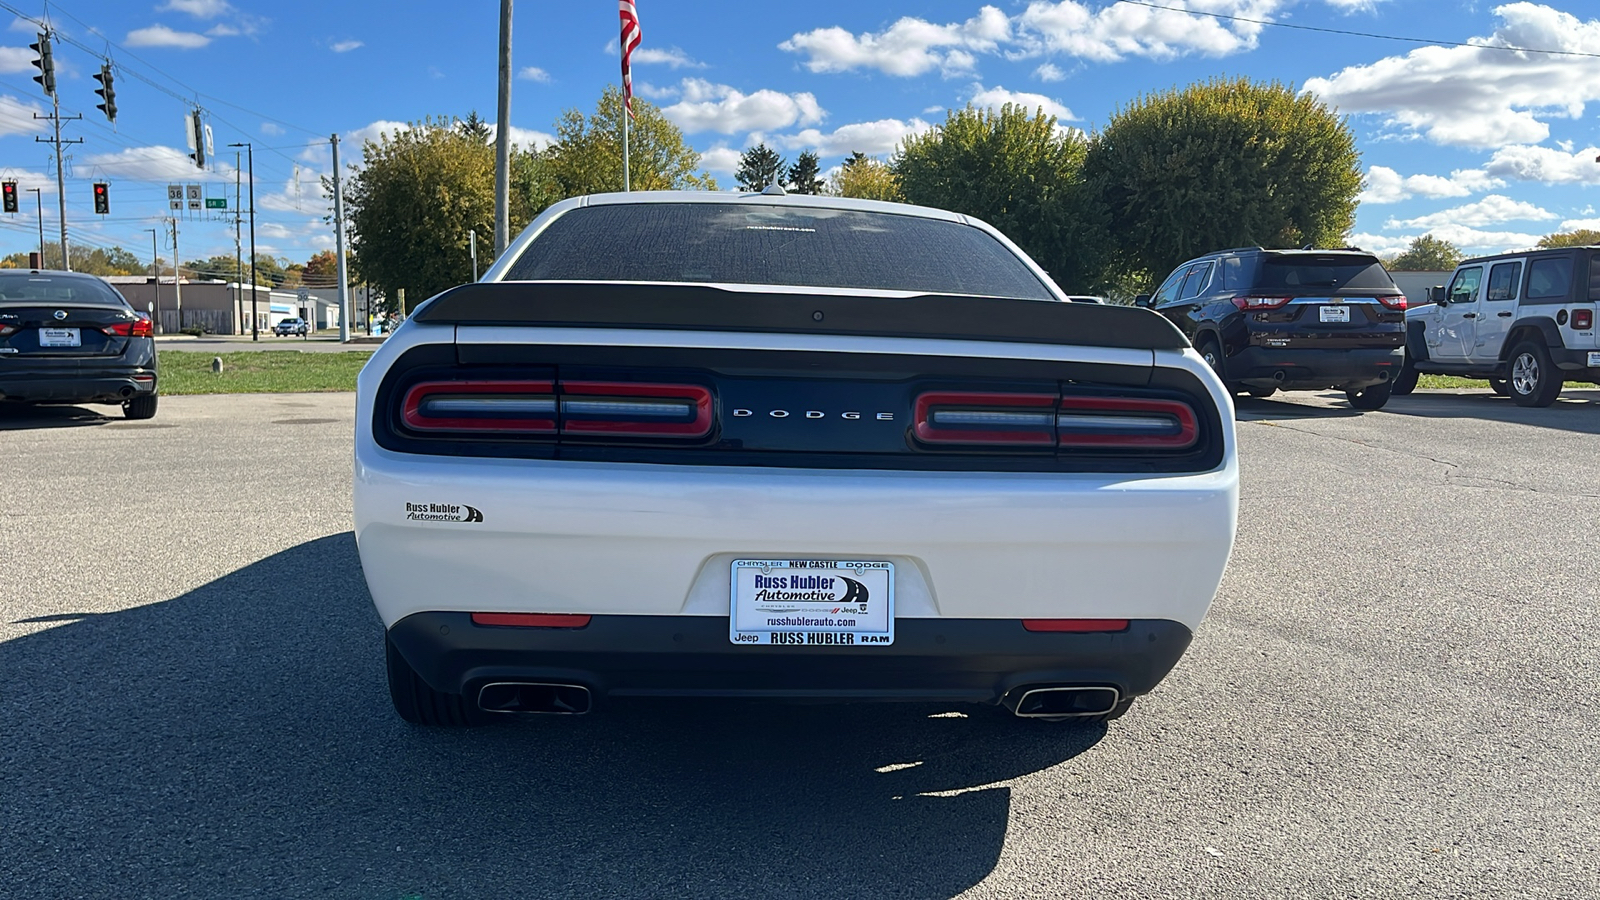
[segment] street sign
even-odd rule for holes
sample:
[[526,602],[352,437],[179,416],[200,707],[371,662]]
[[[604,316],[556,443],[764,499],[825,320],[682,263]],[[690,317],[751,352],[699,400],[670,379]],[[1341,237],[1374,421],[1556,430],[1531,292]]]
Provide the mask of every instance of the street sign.
[[183,205],[184,190],[182,185],[168,184],[167,190],[170,210],[183,210]]
[[225,198],[205,198],[205,209],[227,209],[227,202]]
[[299,302],[303,303],[307,301],[310,296],[308,287],[300,286],[297,291],[297,297]]
[[203,197],[202,190],[202,186],[197,184],[189,184],[185,186],[187,202],[187,208],[191,210],[198,210],[203,208],[202,203]]

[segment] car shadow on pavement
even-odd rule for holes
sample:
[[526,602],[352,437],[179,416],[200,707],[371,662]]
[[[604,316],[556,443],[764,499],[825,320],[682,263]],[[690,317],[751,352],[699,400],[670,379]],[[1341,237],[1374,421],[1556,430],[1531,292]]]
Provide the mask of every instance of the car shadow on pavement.
[[1471,418],[1568,431],[1584,434],[1600,434],[1600,389],[1581,389],[1567,388],[1552,406],[1543,408],[1519,406],[1508,397],[1501,397],[1489,391],[1452,393],[1438,392],[1420,392],[1392,399],[1382,412],[1407,416],[1431,418]]
[[[1343,399],[1343,393],[1339,392],[1337,405],[1326,406],[1297,403],[1286,399],[1278,399],[1287,395],[1279,394],[1272,398],[1256,398],[1242,395],[1234,397],[1236,421],[1257,421],[1268,420],[1346,418],[1361,416],[1363,412],[1347,405]],[[1307,397],[1316,395],[1306,393]]]
[[105,413],[86,406],[41,406],[0,403],[0,430],[24,430],[99,425],[124,420],[120,408],[113,406],[104,406]]
[[[0,791],[6,810],[0,837],[0,881],[10,896],[355,896],[368,897],[953,896],[981,881],[998,862],[1010,816],[1010,789],[1001,782],[1053,766],[1095,746],[1107,728],[1016,720],[991,710],[892,705],[793,705],[632,701],[580,718],[534,718],[463,731],[422,729],[398,721],[389,706],[381,658],[381,631],[362,579],[351,533],[304,542],[166,602],[110,614],[49,616],[52,627],[0,644]],[[1071,853],[1072,834],[1061,834],[1062,852]]]

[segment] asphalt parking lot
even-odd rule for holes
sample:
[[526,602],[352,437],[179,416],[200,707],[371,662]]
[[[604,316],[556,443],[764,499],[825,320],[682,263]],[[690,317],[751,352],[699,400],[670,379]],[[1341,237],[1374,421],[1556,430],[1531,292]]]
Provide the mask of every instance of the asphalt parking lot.
[[1600,391],[1571,391],[1552,409],[1521,409],[1485,393],[1421,392],[1361,415],[1330,395],[1240,403],[1243,486],[1239,540],[1217,604],[1178,671],[1123,719],[1108,726],[1065,726],[941,708],[638,703],[579,719],[545,719],[465,732],[416,730],[392,715],[384,686],[380,626],[369,604],[349,528],[351,394],[168,397],[150,423],[102,418],[93,406],[0,415],[0,897],[322,896],[376,898],[497,897],[1591,897],[1600,895],[1600,529]]

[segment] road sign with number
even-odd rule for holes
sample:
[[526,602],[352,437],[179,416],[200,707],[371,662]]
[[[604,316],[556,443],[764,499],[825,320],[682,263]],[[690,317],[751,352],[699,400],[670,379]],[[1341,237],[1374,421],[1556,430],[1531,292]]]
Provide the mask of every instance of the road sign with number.
[[225,198],[205,198],[205,209],[227,209],[227,202]]

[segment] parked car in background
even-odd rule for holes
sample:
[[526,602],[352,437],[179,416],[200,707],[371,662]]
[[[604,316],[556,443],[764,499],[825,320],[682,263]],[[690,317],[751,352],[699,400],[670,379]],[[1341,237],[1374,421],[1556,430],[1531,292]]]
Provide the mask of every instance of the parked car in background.
[[158,369],[151,318],[134,310],[116,290],[99,277],[71,272],[35,270],[0,270],[0,402],[38,404],[104,403],[121,405],[126,419],[149,419],[157,410]]
[[1406,299],[1375,256],[1359,250],[1267,250],[1256,246],[1213,252],[1177,267],[1152,296],[1136,298],[1136,304],[1152,308],[1174,322],[1233,391],[1266,398],[1279,390],[1343,390],[1351,406],[1369,411],[1385,406],[1402,365]]
[[304,319],[297,317],[290,317],[282,320],[275,325],[273,330],[276,336],[282,336],[297,335],[304,336],[308,334],[308,325]]
[[353,511],[362,568],[384,627],[391,702],[404,720],[431,725],[469,724],[502,713],[583,713],[609,696],[932,701],[987,704],[1030,718],[1115,718],[1162,680],[1184,652],[1213,599],[1235,535],[1238,479],[1234,425],[1223,385],[1170,324],[1142,309],[1073,303],[1011,241],[971,217],[916,206],[832,197],[654,191],[572,198],[543,211],[479,282],[455,287],[421,304],[365,365],[358,382]]
[[1464,260],[1451,275],[1447,285],[1436,288],[1429,304],[1406,310],[1407,337],[1404,366],[1394,388],[1397,393],[1411,393],[1421,373],[1457,375],[1488,379],[1493,390],[1524,406],[1543,407],[1554,403],[1566,380],[1600,381],[1600,350],[1595,321],[1600,300],[1600,247],[1591,246],[1501,254]]

